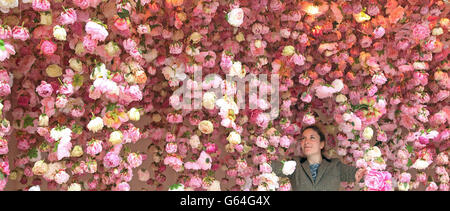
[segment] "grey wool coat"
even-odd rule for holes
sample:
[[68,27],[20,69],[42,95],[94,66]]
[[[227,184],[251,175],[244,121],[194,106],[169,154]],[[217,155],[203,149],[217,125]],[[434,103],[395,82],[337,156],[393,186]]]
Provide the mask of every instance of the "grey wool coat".
[[346,165],[340,162],[340,160],[335,158],[329,159],[324,157],[318,169],[316,179],[314,183],[314,181],[309,167],[309,163],[306,158],[297,157],[293,157],[297,164],[294,173],[288,176],[284,175],[282,171],[283,164],[279,161],[272,161],[271,166],[274,173],[279,177],[288,177],[291,183],[292,189],[294,191],[338,191],[340,187],[340,182],[355,182],[355,175],[357,168],[352,166]]

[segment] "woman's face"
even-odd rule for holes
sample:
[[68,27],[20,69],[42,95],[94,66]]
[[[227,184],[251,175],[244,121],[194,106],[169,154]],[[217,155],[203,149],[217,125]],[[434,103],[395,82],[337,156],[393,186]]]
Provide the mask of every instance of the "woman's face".
[[324,141],[322,141],[321,143],[319,134],[314,130],[312,129],[308,129],[304,131],[300,140],[301,147],[305,156],[309,156],[317,154],[321,154],[321,150],[324,146]]

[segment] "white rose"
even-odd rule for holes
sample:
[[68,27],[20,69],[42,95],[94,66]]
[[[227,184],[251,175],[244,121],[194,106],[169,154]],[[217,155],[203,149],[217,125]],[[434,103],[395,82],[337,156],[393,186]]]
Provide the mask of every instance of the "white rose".
[[332,83],[332,85],[336,92],[340,92],[344,87],[343,81],[340,79],[335,79]]
[[189,139],[189,143],[192,148],[197,148],[197,149],[199,148],[201,143],[200,142],[199,137],[196,135],[194,135]]
[[46,114],[41,114],[39,117],[39,126],[42,127],[46,127],[48,126],[49,118]]
[[363,136],[364,140],[368,140],[372,139],[373,135],[373,133],[374,133],[372,128],[370,127],[366,127],[363,132]]
[[31,187],[27,190],[30,191],[41,191],[40,188],[40,186],[38,185],[36,185]]
[[132,84],[136,82],[136,78],[135,78],[134,74],[125,74],[124,77],[126,82],[130,84]]
[[398,187],[399,189],[399,191],[408,191],[410,187],[409,183],[399,183]]
[[41,12],[40,15],[40,24],[45,25],[51,25],[52,23],[52,18],[53,20],[52,13],[50,12]]
[[379,148],[375,146],[370,148],[369,148],[365,155],[364,154],[364,158],[366,161],[370,161],[374,159],[375,158],[381,157],[381,152]]
[[60,131],[55,128],[52,128],[50,132],[50,135],[52,139],[56,140],[56,141],[60,139],[61,137]]
[[83,71],[82,70],[82,63],[79,59],[75,58],[72,58],[69,60],[69,64],[70,68],[71,68],[76,71],[79,72]]
[[44,160],[40,160],[36,162],[35,162],[33,167],[32,170],[33,174],[37,175],[41,175],[45,174],[48,170],[48,166],[45,162]]
[[436,27],[438,28],[434,28],[432,31],[432,35],[434,36],[438,36],[443,34],[443,28],[441,27]]
[[235,63],[234,61],[230,69],[230,75],[233,76],[239,76],[237,77],[242,78],[244,77],[246,73],[245,68],[243,68],[241,62],[237,61]]
[[58,77],[62,75],[62,69],[59,65],[55,64],[53,64],[49,65],[46,69],[46,72],[49,77]]
[[76,145],[72,150],[71,155],[71,157],[81,157],[83,155],[83,151],[81,146],[80,145]]
[[17,7],[18,7],[18,0],[0,0],[0,11],[2,11],[4,13],[8,13],[10,8],[11,9]]
[[288,175],[292,175],[296,168],[296,161],[287,161],[283,163],[283,166],[282,170],[283,174]]
[[96,66],[93,70],[90,76],[90,79],[93,80],[97,79],[98,78],[107,78],[108,70],[107,71],[106,67],[104,63],[100,63],[102,64],[96,65]]
[[245,37],[243,33],[241,32],[240,32],[235,36],[236,40],[236,41],[241,42],[245,40]]
[[128,114],[129,119],[133,121],[139,121],[140,119],[140,115],[139,110],[133,107],[133,108],[130,109],[127,114]]
[[421,159],[417,159],[413,165],[410,167],[420,170],[426,169],[429,165],[430,164],[426,161]]
[[121,131],[113,131],[110,135],[109,142],[113,145],[119,144],[122,143],[123,135]]
[[424,70],[428,69],[428,67],[427,63],[423,62],[414,62],[413,65],[414,69],[419,70]]
[[109,54],[107,55],[114,56],[120,49],[120,48],[114,41],[110,41],[109,43],[104,46],[105,51]]
[[341,94],[340,94],[336,96],[336,102],[339,103],[343,103],[347,101],[347,97],[345,95]]
[[58,25],[56,25],[55,27],[54,25],[53,32],[53,36],[58,40],[65,41],[66,39],[67,34],[65,29],[62,27]]
[[295,52],[295,47],[290,45],[289,46],[285,46],[283,49],[282,54],[284,56],[292,56]]
[[73,183],[68,187],[68,191],[81,191],[81,185],[77,183]]
[[244,17],[244,13],[243,9],[239,8],[234,8],[236,9],[232,9],[227,15],[227,20],[229,24],[235,27],[239,27],[243,22]]
[[95,133],[96,132],[102,130],[104,125],[103,122],[102,118],[99,117],[95,117],[94,119],[89,122],[87,126],[89,130]]
[[228,140],[230,144],[240,144],[241,142],[241,138],[240,134],[234,131],[232,131],[227,138],[227,140]]
[[254,44],[256,48],[261,48],[262,46],[262,41],[260,40],[255,40]]
[[202,105],[207,109],[214,109],[216,98],[216,96],[214,92],[207,92],[205,93],[204,94],[202,100]]
[[211,185],[207,188],[207,191],[221,191],[220,182],[218,180],[214,180]]
[[343,115],[343,119],[344,121],[348,121],[351,120],[352,116],[352,114],[350,113],[344,113]]
[[189,39],[195,44],[199,42],[202,38],[202,35],[198,32],[194,32],[190,35]]
[[198,125],[198,128],[201,132],[205,134],[209,134],[213,132],[214,128],[212,123],[211,122],[207,120],[205,120],[201,121]]
[[76,45],[75,48],[75,54],[79,56],[81,56],[85,51],[83,44],[80,40]]

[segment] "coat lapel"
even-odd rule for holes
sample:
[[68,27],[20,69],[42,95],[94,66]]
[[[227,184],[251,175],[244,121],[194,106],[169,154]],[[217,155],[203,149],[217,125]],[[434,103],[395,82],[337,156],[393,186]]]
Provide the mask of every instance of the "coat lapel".
[[[308,161],[306,160],[302,163],[301,164],[301,165],[304,171],[308,176],[311,182],[314,183],[313,178],[311,174],[311,170],[310,170]],[[300,163],[301,158],[299,161]]]
[[318,169],[317,175],[316,178],[316,183],[319,183],[320,181],[320,180],[326,171],[329,165],[329,161],[325,160],[327,159],[322,159],[322,161]]

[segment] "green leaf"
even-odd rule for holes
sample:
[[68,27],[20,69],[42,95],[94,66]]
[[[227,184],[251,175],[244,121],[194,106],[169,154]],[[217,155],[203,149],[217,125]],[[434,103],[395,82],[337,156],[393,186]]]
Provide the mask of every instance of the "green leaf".
[[53,152],[56,152],[59,144],[59,141],[55,142],[54,149],[53,147]]
[[76,87],[81,87],[83,85],[84,81],[84,76],[79,74],[75,74],[73,80],[73,85]]
[[408,146],[406,147],[409,153],[412,153],[413,149],[414,148],[410,145],[406,145]]
[[121,12],[118,12],[118,16],[121,18],[125,18],[130,16],[129,11],[125,9],[124,10],[123,7]]
[[107,105],[107,109],[106,112],[111,111],[112,111],[116,108],[116,104],[114,103],[110,103]]
[[24,118],[24,123],[23,128],[26,128],[28,126],[32,126],[34,125],[33,122],[35,118],[33,118],[28,115]]
[[33,148],[28,151],[28,156],[30,159],[35,158],[39,157],[38,156],[37,152],[38,152],[36,147]]
[[72,131],[76,134],[81,134],[82,130],[82,127],[80,125],[76,124],[75,123],[72,127]]
[[171,189],[177,189],[182,186],[180,185],[182,184],[176,183],[178,184],[174,184],[169,187],[169,189],[173,190]]
[[0,50],[5,51],[6,49],[4,45],[4,41],[2,40],[0,40]]
[[381,141],[377,141],[374,146],[378,146],[382,144],[382,142]]
[[410,160],[412,159],[409,159],[407,165],[407,167],[409,167],[413,165],[412,161]]

